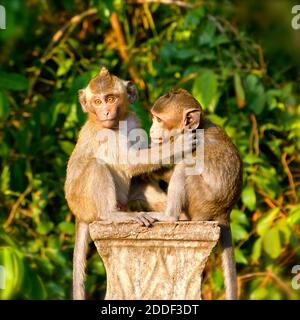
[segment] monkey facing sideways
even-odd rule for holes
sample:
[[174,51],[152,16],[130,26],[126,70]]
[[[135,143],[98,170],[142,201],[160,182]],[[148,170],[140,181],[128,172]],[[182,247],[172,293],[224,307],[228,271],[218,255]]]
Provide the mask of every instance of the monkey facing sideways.
[[[105,130],[109,130],[117,138],[119,133],[119,121],[127,121],[128,131],[135,128],[139,128],[139,124],[134,114],[128,111],[128,107],[136,98],[136,89],[130,81],[125,81],[109,73],[106,68],[102,68],[98,75],[91,80],[86,88],[79,91],[79,98],[83,111],[88,113],[88,118],[85,124],[81,129],[77,143],[68,161],[65,185],[65,196],[71,210],[76,217],[76,231],[73,261],[73,299],[85,299],[84,283],[86,259],[89,235],[88,224],[96,220],[104,220],[120,222],[129,221],[136,221],[147,226],[155,220],[159,220],[160,214],[140,212],[125,212],[117,209],[127,204],[129,188],[132,177],[160,168],[163,161],[162,147],[167,147],[171,152],[171,157],[175,142],[183,144],[183,137],[179,135],[176,141],[156,146],[150,149],[137,150],[141,159],[146,159],[137,164],[124,163],[118,164],[119,159],[124,160],[124,154],[117,148],[110,150],[113,158],[113,163],[101,162],[97,153],[100,143],[97,135]],[[194,137],[190,137],[192,141],[188,144],[184,144],[182,149],[177,154],[192,151],[192,142],[196,141]],[[155,153],[150,153],[151,149],[157,149]],[[151,164],[147,161],[151,157]]]
[[221,229],[220,239],[222,250],[222,261],[226,295],[226,299],[237,299],[237,288],[236,269],[230,229],[230,212],[240,196],[242,185],[242,161],[236,148],[223,129],[215,125],[204,117],[203,111],[197,100],[185,90],[181,89],[167,93],[158,99],[151,110],[153,121],[150,131],[151,142],[158,144],[169,139],[171,132],[175,129],[181,131],[186,130],[204,129],[204,160],[203,171],[196,175],[187,175],[185,170],[187,165],[182,161],[169,170],[160,170],[156,173],[169,184],[165,214],[178,220],[181,212],[185,213],[190,220],[213,220],[218,222]]

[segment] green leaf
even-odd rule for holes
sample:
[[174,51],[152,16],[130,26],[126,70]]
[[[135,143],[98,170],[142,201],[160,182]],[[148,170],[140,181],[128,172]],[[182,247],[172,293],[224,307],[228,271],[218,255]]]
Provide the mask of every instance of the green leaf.
[[238,248],[235,248],[234,251],[235,259],[237,263],[246,264],[248,264],[248,261],[242,250]]
[[238,73],[235,73],[234,76],[234,85],[236,96],[237,104],[239,108],[243,108],[244,107],[246,103],[245,98],[245,93],[242,84],[240,76]]
[[12,90],[17,91],[27,90],[28,86],[28,82],[27,78],[23,75],[15,73],[9,73],[0,71],[0,88],[8,89]]
[[273,228],[265,232],[263,239],[263,247],[265,252],[272,258],[276,258],[280,255],[281,251],[281,247],[279,231],[277,228]]
[[274,220],[277,216],[280,211],[280,208],[274,208],[270,210],[258,221],[256,229],[257,229],[257,233],[262,236],[263,235],[264,235],[267,230],[272,226]]
[[233,209],[230,216],[232,222],[234,222],[238,224],[247,225],[245,226],[249,225],[249,223],[248,219],[246,215],[243,211],[235,209]]
[[248,232],[240,225],[235,223],[231,223],[231,228],[233,239],[237,241],[242,240],[247,238],[248,234]]
[[256,115],[260,115],[262,112],[265,106],[266,102],[266,96],[264,90],[264,88],[257,76],[251,74],[247,76],[246,81],[246,97],[248,108],[253,111]]
[[218,83],[216,74],[213,71],[209,70],[205,70],[201,72],[201,73],[195,80],[193,85],[192,92],[194,96],[199,102],[203,107],[205,109],[213,113],[217,104],[219,98],[218,91]]
[[33,270],[31,270],[28,266],[26,269],[26,277],[24,285],[23,284],[24,289],[23,289],[25,296],[29,299],[43,300],[46,299],[47,295],[45,287],[39,275]]
[[258,258],[259,259],[261,255],[262,245],[262,238],[258,238],[255,242],[253,247],[252,252],[251,258],[253,262],[258,262]]
[[64,222],[59,223],[58,227],[60,230],[62,232],[69,235],[73,235],[75,232],[75,228],[74,223],[68,222],[62,221]]
[[300,204],[295,206],[290,210],[287,220],[287,221],[290,225],[297,224],[299,224],[300,222]]
[[216,25],[212,22],[208,20],[207,21],[204,29],[199,35],[198,40],[198,44],[201,46],[210,46],[214,38],[216,31]]
[[0,247],[0,299],[3,300],[10,299],[16,296],[20,292],[24,275],[24,269],[23,258],[21,254],[17,249],[10,247],[4,246],[6,247]]
[[9,105],[7,97],[5,93],[1,91],[0,92],[0,118],[3,122],[4,121],[8,118],[9,114]]
[[75,145],[71,142],[67,141],[60,141],[59,144],[63,151],[68,155],[70,155],[71,154],[73,150]]
[[49,221],[44,221],[40,223],[37,227],[37,232],[42,235],[46,235],[47,234],[52,230],[54,226],[53,222]]
[[243,202],[249,210],[254,210],[256,205],[256,195],[254,189],[254,187],[250,185],[248,185],[243,189],[242,194],[242,200]]
[[104,276],[106,273],[104,266],[104,265],[98,254],[94,254],[90,259],[88,264],[88,268],[89,268],[91,274],[99,275]]
[[59,266],[64,267],[66,266],[66,259],[64,255],[58,250],[57,249],[53,249],[47,248],[45,251],[46,254],[49,259]]
[[214,285],[214,289],[215,288],[220,290],[223,286],[224,282],[222,271],[221,272],[220,268],[214,268],[214,269],[212,273],[212,280]]
[[10,170],[8,165],[5,165],[1,174],[0,179],[0,189],[4,194],[8,189],[9,191],[10,179]]
[[277,221],[276,222],[276,228],[283,234],[284,238],[284,242],[285,244],[289,244],[292,231],[289,225],[288,224],[287,219],[283,218]]
[[262,163],[263,161],[260,157],[254,154],[246,154],[243,158],[243,162],[252,165],[250,164]]
[[227,118],[223,118],[215,114],[210,114],[205,117],[207,118],[213,122],[215,124],[219,126],[224,127],[227,120],[228,120]]
[[57,77],[63,76],[64,75],[69,71],[73,64],[73,60],[71,59],[65,59],[60,65],[57,71]]
[[267,298],[268,296],[268,290],[264,287],[260,287],[251,292],[250,297],[251,300],[263,300]]

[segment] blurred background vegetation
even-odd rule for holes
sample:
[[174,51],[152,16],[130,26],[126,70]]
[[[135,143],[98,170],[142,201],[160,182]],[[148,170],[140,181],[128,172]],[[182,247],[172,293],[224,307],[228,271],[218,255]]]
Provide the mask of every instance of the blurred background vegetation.
[[[67,160],[74,146],[78,132],[85,119],[78,102],[77,93],[103,65],[124,79],[133,79],[138,86],[140,99],[133,107],[141,119],[145,128],[149,128],[148,110],[155,99],[173,87],[182,87],[191,91],[204,107],[211,120],[224,127],[241,152],[244,164],[244,187],[241,199],[232,214],[232,226],[239,279],[240,299],[298,299],[300,294],[291,287],[292,267],[300,262],[300,139],[300,31],[291,29],[291,8],[298,1],[233,1],[188,1],[154,0],[150,1],[52,0],[2,0],[7,16],[7,30],[0,30],[0,175],[0,264],[6,267],[6,290],[0,289],[0,299],[67,299],[71,297],[72,259],[74,238],[74,221],[64,198],[63,188]],[[207,264],[203,286],[203,299],[224,299],[224,291],[219,254],[214,254]],[[105,291],[105,270],[92,244],[89,257],[87,286],[88,298],[102,299]]]

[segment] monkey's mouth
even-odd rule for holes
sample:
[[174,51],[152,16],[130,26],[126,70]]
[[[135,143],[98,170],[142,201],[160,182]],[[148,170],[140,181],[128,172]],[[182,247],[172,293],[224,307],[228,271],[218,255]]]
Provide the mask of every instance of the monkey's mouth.
[[101,122],[115,122],[117,119],[117,117],[113,117],[115,118],[103,119],[102,118]]

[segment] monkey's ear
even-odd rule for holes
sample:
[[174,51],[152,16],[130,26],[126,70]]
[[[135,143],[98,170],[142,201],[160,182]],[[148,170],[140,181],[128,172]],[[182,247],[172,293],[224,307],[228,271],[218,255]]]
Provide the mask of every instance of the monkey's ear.
[[198,128],[201,120],[201,111],[196,109],[191,109],[193,110],[187,110],[184,114],[184,128],[194,130]]
[[137,91],[136,86],[132,83],[134,82],[129,81],[125,81],[124,83],[125,85],[128,98],[129,103],[134,103],[137,99],[138,94]]
[[88,111],[87,109],[87,105],[86,96],[85,89],[82,89],[78,91],[79,100],[82,108],[83,112],[87,112]]

